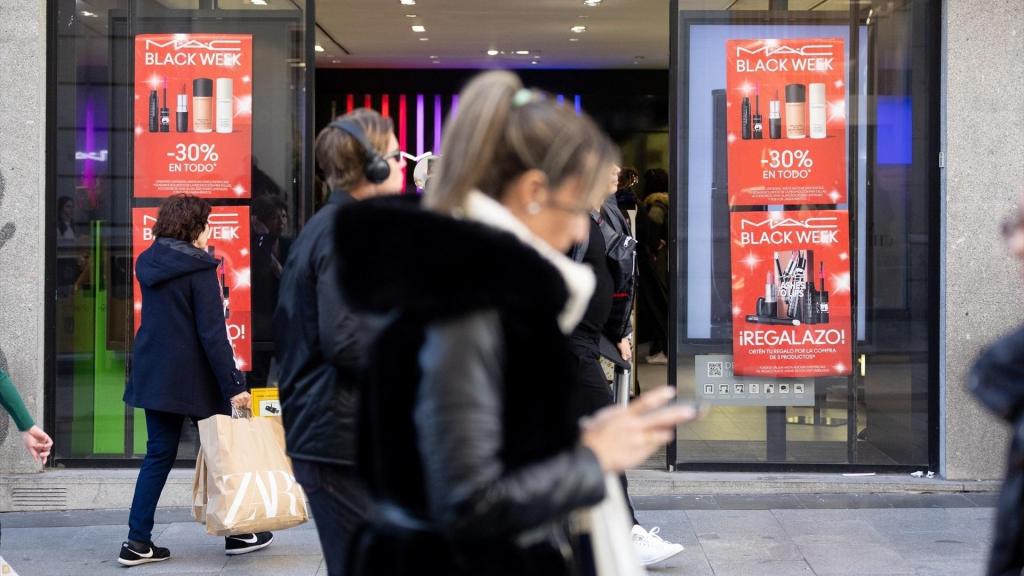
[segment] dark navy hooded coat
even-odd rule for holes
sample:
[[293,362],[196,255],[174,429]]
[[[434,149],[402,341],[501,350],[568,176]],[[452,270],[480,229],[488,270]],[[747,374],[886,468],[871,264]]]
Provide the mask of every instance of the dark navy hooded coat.
[[226,328],[221,290],[217,277],[218,261],[203,251],[184,241],[159,237],[154,244],[140,255],[136,263],[136,277],[141,285],[142,299],[141,325],[135,339],[130,377],[123,400],[131,406],[174,413],[199,418],[230,413],[229,398],[247,390],[242,375],[236,368]]

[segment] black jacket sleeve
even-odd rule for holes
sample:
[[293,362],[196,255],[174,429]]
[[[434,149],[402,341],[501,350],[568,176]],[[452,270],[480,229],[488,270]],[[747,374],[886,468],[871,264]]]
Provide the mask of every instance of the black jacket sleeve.
[[196,328],[207,358],[225,399],[230,400],[233,396],[246,391],[245,381],[241,373],[236,369],[232,347],[228,338],[224,316],[223,300],[215,269],[212,268],[192,275],[191,285],[194,307]]
[[356,368],[363,356],[363,344],[360,334],[358,321],[344,301],[338,283],[337,259],[331,244],[331,235],[325,235],[316,252],[314,266],[316,277],[317,319],[319,338],[324,356],[337,368]]
[[574,509],[597,503],[604,497],[603,473],[594,454],[587,448],[579,446],[515,470],[506,469],[500,458],[503,424],[502,420],[503,352],[502,331],[498,314],[492,312],[475,314],[429,329],[420,356],[423,377],[415,412],[420,452],[425,455],[424,468],[431,511],[434,518],[451,536],[461,539],[490,539],[510,536],[555,520]]

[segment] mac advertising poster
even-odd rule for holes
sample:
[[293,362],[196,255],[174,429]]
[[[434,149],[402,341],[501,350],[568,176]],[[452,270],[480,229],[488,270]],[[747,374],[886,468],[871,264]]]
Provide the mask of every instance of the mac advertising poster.
[[731,214],[731,262],[732,268],[734,373],[738,375],[788,378],[850,375],[852,371],[851,288],[848,212],[840,210],[809,210],[770,212],[735,212]]
[[177,193],[186,193],[205,198],[249,198],[251,185],[252,97],[252,35],[206,34],[144,34],[135,37],[134,150],[134,195],[138,198],[162,198]]
[[[214,206],[209,217],[210,235],[207,252],[218,261],[217,274],[223,297],[224,314],[228,336],[234,350],[236,367],[243,372],[251,368],[252,356],[251,333],[252,329],[251,296],[251,269],[249,245],[250,231],[250,209],[245,206]],[[156,223],[159,209],[155,207],[135,207],[133,211],[133,252],[135,261],[155,240],[152,230]],[[142,301],[140,284],[134,279],[134,326],[137,333],[141,323]]]
[[816,206],[847,203],[846,112],[844,74],[844,48],[842,39],[758,39],[726,41],[727,84],[728,197],[730,206],[811,204]]

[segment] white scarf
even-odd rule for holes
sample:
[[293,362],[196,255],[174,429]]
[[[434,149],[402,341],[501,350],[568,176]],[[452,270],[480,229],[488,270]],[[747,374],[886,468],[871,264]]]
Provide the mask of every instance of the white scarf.
[[592,270],[589,266],[577,263],[560,253],[534,234],[504,206],[492,198],[479,191],[473,191],[468,195],[463,211],[466,218],[513,234],[524,244],[535,250],[560,273],[567,288],[569,295],[564,307],[558,318],[560,328],[564,334],[570,334],[584,316],[597,281]]

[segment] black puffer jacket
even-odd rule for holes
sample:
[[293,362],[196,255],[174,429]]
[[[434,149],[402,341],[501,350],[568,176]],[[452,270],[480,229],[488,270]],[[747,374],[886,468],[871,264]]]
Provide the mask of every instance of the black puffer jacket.
[[362,391],[359,468],[376,500],[398,508],[405,517],[422,522],[425,531],[415,538],[389,538],[395,522],[379,521],[364,533],[353,554],[365,564],[357,574],[435,573],[458,574],[564,574],[570,569],[560,544],[568,541],[561,523],[572,510],[598,502],[603,496],[603,476],[594,454],[578,444],[578,426],[568,411],[573,387],[573,357],[556,320],[567,298],[567,286],[558,271],[535,251],[512,236],[495,229],[376,200],[348,207],[340,212],[337,233],[342,288],[353,308],[370,313],[391,315],[392,320],[369,348],[367,380]]
[[335,218],[341,206],[354,201],[345,192],[335,191],[326,205],[308,222],[292,245],[282,274],[274,323],[275,346],[280,369],[280,391],[287,449],[290,457],[338,465],[354,465],[356,420],[358,402],[356,380],[363,354],[366,336],[360,321],[344,303],[337,285],[336,261],[333,246]]
[[1011,424],[1012,437],[1007,463],[1007,474],[999,497],[995,534],[987,576],[1019,576],[1024,568],[1024,327],[999,340],[981,355],[970,372],[969,386],[977,399],[996,415]]

